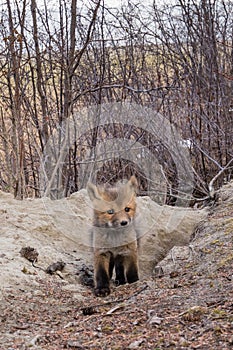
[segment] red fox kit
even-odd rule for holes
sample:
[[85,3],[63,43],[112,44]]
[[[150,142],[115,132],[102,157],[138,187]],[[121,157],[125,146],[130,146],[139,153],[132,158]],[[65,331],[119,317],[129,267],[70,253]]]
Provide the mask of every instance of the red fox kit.
[[112,277],[114,267],[115,267],[116,281],[118,284],[133,283],[139,279],[138,272],[138,254],[136,232],[134,228],[134,220],[136,209],[136,197],[137,181],[133,175],[128,182],[124,184],[119,184],[114,187],[109,188],[105,187],[96,187],[93,183],[88,183],[87,190],[93,205],[94,213],[92,234],[94,251],[94,268],[95,296],[107,296],[110,292],[110,280]]

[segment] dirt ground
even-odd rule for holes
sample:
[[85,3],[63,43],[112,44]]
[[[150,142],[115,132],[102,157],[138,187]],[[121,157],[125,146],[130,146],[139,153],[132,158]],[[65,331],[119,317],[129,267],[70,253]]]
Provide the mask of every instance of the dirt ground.
[[[0,193],[0,202],[1,225],[0,232],[0,281],[1,285],[0,300],[0,350],[25,349],[61,350],[66,349],[104,349],[108,350],[127,349],[202,349],[233,349],[233,181],[218,192],[216,201],[208,206],[208,217],[199,224],[189,247],[174,247],[164,260],[159,263],[153,276],[145,278],[131,285],[119,286],[112,285],[112,293],[106,298],[97,298],[93,295],[92,284],[92,268],[86,252],[82,254],[82,244],[78,253],[70,224],[71,218],[64,223],[60,204],[55,208],[62,220],[57,225],[68,228],[71,233],[68,240],[62,234],[58,236],[58,229],[53,224],[50,201],[30,200],[16,203],[9,194]],[[20,255],[20,248],[27,245],[33,247],[39,252],[38,261],[33,264]],[[47,266],[56,260],[66,261],[65,271],[59,271],[51,275],[45,272]],[[69,206],[80,218],[80,231],[86,223],[86,218],[89,214],[89,207],[84,210],[81,202],[82,210],[72,206],[72,198]],[[84,248],[86,236],[82,242]]]

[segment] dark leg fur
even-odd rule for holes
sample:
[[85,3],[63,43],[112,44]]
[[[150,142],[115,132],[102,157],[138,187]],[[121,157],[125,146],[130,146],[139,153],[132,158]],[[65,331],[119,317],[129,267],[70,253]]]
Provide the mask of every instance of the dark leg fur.
[[109,277],[107,272],[103,266],[98,266],[96,273],[96,286],[94,291],[96,296],[106,296],[111,293],[110,292],[109,281]]
[[115,260],[115,265],[116,277],[116,281],[117,285],[122,285],[126,283],[125,275],[124,260],[122,256],[117,256]]
[[137,282],[135,281],[139,280],[138,270],[137,265],[133,262],[131,262],[126,272],[126,274],[127,282],[130,283]]
[[113,256],[111,252],[107,252],[100,254],[96,253],[95,258],[95,287],[94,291],[96,296],[106,296],[111,293],[110,292],[110,280],[112,273],[112,272],[114,265],[114,261]]
[[113,272],[114,266],[114,258],[112,254],[111,254],[110,258],[109,267],[109,279],[111,280]]

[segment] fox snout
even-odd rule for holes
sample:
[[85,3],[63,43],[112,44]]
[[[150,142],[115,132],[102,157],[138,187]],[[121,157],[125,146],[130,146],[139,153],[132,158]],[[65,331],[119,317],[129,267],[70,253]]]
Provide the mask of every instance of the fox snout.
[[126,226],[128,223],[128,221],[124,220],[123,221],[122,220],[120,224],[122,225],[120,226]]
[[128,216],[122,217],[123,216],[118,217],[116,213],[116,216],[111,218],[110,219],[108,222],[108,226],[111,227],[124,227],[128,225],[129,225],[132,220],[132,218],[130,217],[126,217]]

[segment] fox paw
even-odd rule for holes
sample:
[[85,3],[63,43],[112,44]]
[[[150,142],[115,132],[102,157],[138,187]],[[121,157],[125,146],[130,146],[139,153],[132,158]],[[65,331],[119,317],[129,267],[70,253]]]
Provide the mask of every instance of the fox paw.
[[96,288],[95,287],[94,292],[96,296],[105,297],[110,294],[110,289],[109,287],[105,287],[103,288]]

